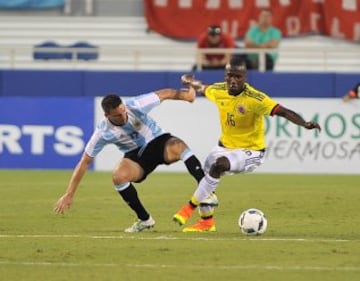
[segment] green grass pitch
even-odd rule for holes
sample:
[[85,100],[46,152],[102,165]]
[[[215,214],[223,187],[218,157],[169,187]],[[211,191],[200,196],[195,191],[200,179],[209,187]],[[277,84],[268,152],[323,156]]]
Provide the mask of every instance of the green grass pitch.
[[[220,202],[216,212],[217,233],[182,233],[181,228],[173,223],[171,218],[178,208],[188,200],[195,187],[195,182],[188,174],[176,173],[154,173],[143,183],[135,185],[144,203],[151,212],[157,223],[153,230],[135,234],[127,234],[122,231],[134,221],[133,214],[112,187],[110,172],[88,172],[80,185],[72,207],[65,215],[59,216],[52,213],[53,205],[65,190],[72,171],[20,171],[1,170],[0,176],[0,280],[77,280],[134,280],[138,281],[167,280],[319,280],[360,280],[360,176],[340,175],[284,175],[256,174],[229,176],[223,178],[217,191]],[[241,211],[251,207],[260,208],[268,217],[268,229],[264,235],[256,237],[246,237],[240,233],[237,223]]]

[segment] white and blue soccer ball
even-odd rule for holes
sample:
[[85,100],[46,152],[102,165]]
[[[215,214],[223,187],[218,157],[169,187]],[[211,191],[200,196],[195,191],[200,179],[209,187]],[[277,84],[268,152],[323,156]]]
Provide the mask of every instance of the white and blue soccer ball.
[[264,213],[260,210],[258,209],[252,208],[242,212],[239,218],[238,222],[241,232],[247,235],[260,235],[264,233],[266,231],[268,222],[266,217]]

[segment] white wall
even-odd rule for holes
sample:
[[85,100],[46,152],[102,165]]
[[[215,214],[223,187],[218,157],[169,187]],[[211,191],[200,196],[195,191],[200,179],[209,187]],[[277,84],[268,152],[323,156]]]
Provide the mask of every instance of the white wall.
[[[281,117],[269,117],[268,129],[266,137],[268,146],[266,163],[259,168],[257,172],[292,173],[340,173],[347,174],[358,173],[360,169],[360,100],[345,105],[340,99],[302,99],[280,98],[276,100],[281,104],[302,114],[307,121],[317,116],[323,130],[319,135],[314,131],[309,131],[287,122]],[[218,114],[214,104],[204,98],[199,98],[192,104],[175,101],[166,101],[159,107],[153,110],[151,114],[163,128],[185,140],[200,159],[204,161],[208,152],[217,142],[219,134]],[[122,155],[113,147],[109,146],[99,155],[95,163],[95,170],[111,170]],[[170,166],[163,166],[158,168],[159,171],[185,171],[185,165],[181,162]],[[96,121],[103,116],[100,105],[100,99],[96,100]]]

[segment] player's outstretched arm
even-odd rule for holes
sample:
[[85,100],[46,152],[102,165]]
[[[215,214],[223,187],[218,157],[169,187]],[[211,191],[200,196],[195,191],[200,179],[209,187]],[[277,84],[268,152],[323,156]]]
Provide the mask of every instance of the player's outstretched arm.
[[285,118],[295,124],[303,127],[310,130],[313,129],[317,129],[321,132],[321,128],[319,124],[315,122],[311,121],[308,122],[303,119],[300,115],[293,111],[284,107],[280,106],[278,106],[278,107],[274,114],[275,115],[281,116]]
[[58,214],[63,214],[65,210],[66,209],[70,208],[73,202],[73,198],[80,182],[92,161],[93,161],[93,158],[92,158],[85,153],[83,153],[82,157],[78,163],[74,170],[66,191],[63,196],[61,196],[54,206],[54,212]]
[[191,88],[187,89],[172,89],[168,88],[170,89],[163,89],[156,91],[156,93],[159,97],[160,101],[161,102],[168,99],[173,100],[181,100],[189,102],[193,102],[194,101],[196,97],[196,93],[194,89]]

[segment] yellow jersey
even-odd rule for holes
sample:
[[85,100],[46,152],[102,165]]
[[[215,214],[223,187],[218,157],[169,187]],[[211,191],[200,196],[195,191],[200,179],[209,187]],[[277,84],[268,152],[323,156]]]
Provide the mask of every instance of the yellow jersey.
[[247,83],[244,84],[244,89],[239,95],[235,96],[230,95],[227,90],[227,84],[223,82],[213,84],[207,87],[204,94],[207,98],[215,103],[219,111],[221,127],[221,133],[220,141],[223,146],[231,149],[242,148],[252,150],[260,150],[265,149],[266,145],[265,140],[265,124],[264,115],[271,115],[273,109],[276,107],[277,103],[264,93],[254,88]]

